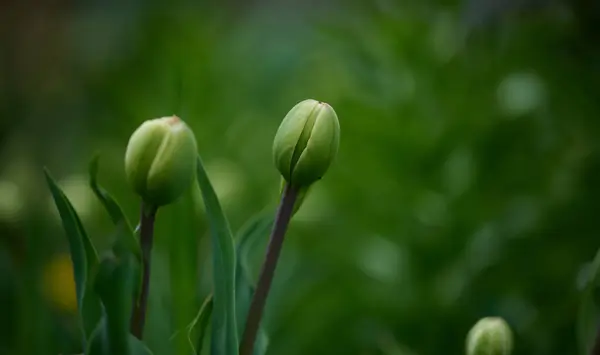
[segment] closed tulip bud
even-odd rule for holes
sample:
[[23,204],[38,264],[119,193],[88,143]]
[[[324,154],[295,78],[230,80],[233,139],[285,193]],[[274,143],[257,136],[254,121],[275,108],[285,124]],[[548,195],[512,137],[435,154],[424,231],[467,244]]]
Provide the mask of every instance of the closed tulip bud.
[[336,155],[339,146],[340,128],[338,118],[332,107],[325,103],[309,99],[299,103],[290,110],[283,120],[276,134],[273,145],[273,154],[276,167],[287,182],[295,187],[306,187],[318,180],[324,175]]
[[478,321],[468,333],[466,345],[466,351],[467,355],[508,355],[512,353],[513,343],[513,337],[511,329],[508,325],[502,318],[492,317],[487,317]]
[[130,137],[125,156],[125,169],[128,180],[136,193],[140,195],[145,202],[156,207],[168,204],[176,200],[190,185],[194,177],[197,152],[196,140],[192,131],[185,123],[176,116],[146,120]]

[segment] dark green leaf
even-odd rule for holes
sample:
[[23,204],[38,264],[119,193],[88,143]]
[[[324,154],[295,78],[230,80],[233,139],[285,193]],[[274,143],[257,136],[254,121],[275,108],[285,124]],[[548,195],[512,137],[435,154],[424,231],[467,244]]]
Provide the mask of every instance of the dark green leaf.
[[99,166],[99,157],[95,156],[91,161],[89,169],[90,178],[89,183],[91,188],[108,213],[113,223],[117,228],[125,230],[122,234],[120,231],[114,245],[115,253],[119,254],[126,251],[133,252],[139,259],[141,254],[140,248],[130,224],[118,203],[116,201],[109,193],[98,184],[97,177]]
[[106,318],[104,316],[97,326],[91,334],[85,352],[86,355],[104,355],[109,353],[108,345],[108,341],[106,335]]
[[247,274],[249,280],[254,284],[253,278],[254,279],[249,262],[250,255],[259,242],[266,243],[268,240],[269,234],[274,222],[274,213],[271,209],[267,209],[249,220],[238,232],[235,239],[236,241],[236,255],[238,259],[237,268]]
[[[198,210],[195,206],[194,192],[200,194],[200,192],[195,184],[186,193],[173,203],[162,209],[160,222],[157,226],[156,233],[162,235],[177,235],[177,242],[165,240],[169,255],[169,281],[172,307],[169,311],[174,329],[185,329],[189,324],[201,305],[202,300],[198,294],[198,284],[200,279],[199,264],[199,248],[202,232],[206,227]],[[173,343],[174,354],[190,354],[190,340],[185,336],[176,336]]]
[[81,317],[84,331],[85,339],[87,339],[95,327],[99,322],[102,316],[102,311],[100,299],[98,295],[93,290],[93,278],[88,283],[82,302]]
[[582,355],[586,355],[590,353],[595,339],[596,333],[598,329],[600,316],[600,306],[596,301],[597,290],[600,285],[600,249],[599,249],[590,267],[587,280],[585,284],[581,301],[577,323],[578,331],[579,353]]
[[68,241],[73,267],[74,276],[76,287],[77,302],[84,333],[84,339],[87,340],[93,330],[97,325],[101,316],[101,307],[98,299],[92,290],[93,277],[98,265],[98,258],[97,253],[91,241],[87,235],[81,221],[69,200],[50,175],[49,171],[45,168],[45,177],[56,206],[59,212]]
[[130,320],[134,298],[135,288],[139,273],[139,265],[136,257],[132,254],[117,257],[110,255],[103,258],[100,264],[95,284],[95,288],[102,301],[104,306],[105,328],[104,334],[105,338],[105,343],[104,349],[108,349],[110,354],[120,354],[127,355],[131,354],[130,349],[129,340],[130,334],[129,330]]
[[[141,263],[141,250],[130,224],[121,207],[111,195],[97,183],[97,176],[99,168],[99,157],[95,156],[92,160],[89,167],[89,184],[95,195],[100,201],[109,215],[113,223],[117,228],[115,241],[112,248],[117,256],[124,256],[132,253]],[[139,272],[138,288],[141,286],[142,272]]]
[[[107,328],[107,323],[104,317],[92,334],[90,338],[90,343],[85,352],[86,355],[113,355],[115,354],[110,352]],[[128,335],[128,353],[132,355],[153,355],[153,353],[148,349],[144,343],[132,335]]]
[[152,351],[141,341],[132,335],[129,335],[129,342],[130,354],[133,355],[153,355]]
[[202,350],[207,329],[213,310],[213,298],[211,294],[202,307],[199,313],[200,318],[198,319],[197,324],[198,333],[196,336],[196,345],[198,355]]
[[197,158],[197,181],[202,193],[211,234],[213,267],[214,297],[214,307],[212,321],[211,344],[211,355],[231,355],[238,354],[238,340],[235,307],[235,264],[236,264],[234,243],[228,223],[215,192],[206,173],[200,157]]
[[255,343],[254,350],[254,355],[262,355],[266,354],[268,348],[269,340],[268,336],[266,332],[263,327],[260,327],[258,331]]
[[593,340],[595,335],[598,317],[598,311],[592,300],[588,297],[584,296],[579,308],[578,323],[579,354],[586,355],[590,353]]
[[[270,231],[274,222],[274,217],[273,213],[270,209],[265,212],[261,213],[251,220],[241,229],[236,238],[237,243],[236,248],[237,252],[236,275],[236,306],[238,329],[238,337],[243,334],[248,311],[255,290],[254,273],[248,260],[251,252],[259,242],[266,242],[269,236]],[[255,345],[254,354],[259,355],[266,353],[268,340],[263,327],[260,327]]]
[[195,317],[190,324],[185,327],[185,332],[181,331],[176,333],[171,339],[184,339],[187,344],[187,353],[194,355],[200,354],[203,347],[205,334],[213,311],[213,296],[211,293],[205,300]]

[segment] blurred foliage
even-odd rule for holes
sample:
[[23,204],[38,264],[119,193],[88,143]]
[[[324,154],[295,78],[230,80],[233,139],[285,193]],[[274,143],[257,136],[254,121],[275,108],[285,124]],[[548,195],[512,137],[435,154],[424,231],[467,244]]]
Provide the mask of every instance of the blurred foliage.
[[[598,8],[594,1],[487,1],[458,3],[454,1],[225,1],[220,3],[63,1],[9,1],[0,12],[0,295],[0,354],[72,354],[80,352],[74,315],[58,305],[72,303],[71,282],[60,261],[68,250],[59,220],[43,181],[42,166],[49,166],[77,210],[99,249],[108,246],[111,225],[87,186],[86,166],[96,150],[104,161],[99,179],[120,201],[131,219],[136,221],[139,203],[124,180],[123,156],[128,137],[143,120],[177,113],[194,129],[202,156],[234,230],[257,212],[276,203],[280,179],[270,160],[272,139],[281,119],[292,105],[307,97],[329,102],[339,115],[342,132],[339,157],[324,179],[313,188],[291,226],[269,301],[265,323],[270,339],[269,354],[462,354],[467,330],[482,316],[503,316],[515,330],[516,354],[544,355],[576,353],[575,317],[587,265],[598,247],[600,196],[599,98],[600,58],[598,39],[590,33]],[[185,199],[159,213],[147,330],[148,345],[157,355],[182,354],[175,344],[161,342],[192,321],[202,300],[193,297],[197,290],[182,280],[200,276],[206,292],[211,276],[205,222],[185,214],[192,201]]]

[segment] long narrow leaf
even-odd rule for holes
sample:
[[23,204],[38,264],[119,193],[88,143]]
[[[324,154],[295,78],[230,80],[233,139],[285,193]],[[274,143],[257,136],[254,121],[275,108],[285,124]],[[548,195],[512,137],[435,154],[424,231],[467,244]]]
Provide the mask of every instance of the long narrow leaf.
[[200,316],[197,323],[198,333],[196,336],[196,348],[197,354],[201,353],[203,347],[204,341],[208,326],[213,310],[214,302],[213,304],[213,299],[212,295],[208,297],[210,297],[201,309]]
[[215,192],[205,170],[200,157],[197,158],[197,181],[202,193],[211,234],[213,267],[214,299],[214,307],[212,320],[211,355],[238,355],[238,340],[235,307],[235,252],[234,243],[228,223]]
[[[107,333],[106,318],[105,316],[91,335],[89,344],[86,349],[85,354],[88,355],[115,355],[110,353]],[[128,340],[129,354],[134,355],[153,355],[152,351],[149,350],[144,343],[139,340],[132,335],[128,335]]]
[[136,338],[132,335],[130,335],[129,338],[129,343],[130,351],[131,355],[153,355],[152,351],[142,342],[138,339]]
[[106,320],[105,324],[106,328],[104,341],[108,343],[103,349],[108,349],[108,354],[132,355],[129,343],[129,325],[134,297],[134,289],[139,271],[139,265],[136,258],[133,254],[118,257],[110,255],[103,258],[100,264],[98,273],[95,284],[95,289],[99,295],[104,306],[104,316]]
[[[266,239],[273,223],[272,211],[267,214],[261,214],[247,223],[238,233],[236,247],[237,252],[236,273],[236,300],[237,322],[239,326],[243,325],[254,289],[254,284],[247,259],[248,255],[257,242],[262,238]],[[195,354],[199,354],[202,349],[205,334],[211,314],[213,305],[212,294],[206,299],[193,321],[186,328],[186,333],[179,332],[174,335],[172,339],[184,338],[188,345],[190,353]],[[257,338],[255,354],[265,354],[268,340],[265,332],[261,328]],[[197,343],[195,347],[191,338],[196,338]],[[244,328],[238,328],[238,337]],[[194,330],[199,334],[193,335]]]
[[84,343],[85,343],[101,318],[101,307],[99,301],[93,291],[91,283],[98,264],[98,258],[97,253],[91,241],[87,235],[81,221],[69,200],[51,176],[47,169],[44,170],[47,183],[56,206],[59,212],[64,230],[67,237],[70,251],[76,288],[77,303],[84,334]]
[[[96,196],[100,201],[104,207],[116,228],[116,237],[114,242],[112,248],[116,255],[121,256],[125,256],[132,254],[136,257],[137,261],[141,263],[141,251],[140,246],[135,237],[135,233],[130,224],[122,209],[115,199],[103,188],[98,184],[97,177],[99,166],[99,156],[96,155],[89,164],[89,183],[90,187]],[[137,282],[137,296],[141,291],[141,287],[143,274],[143,270],[139,272],[139,278]]]
[[[172,235],[177,236],[176,241],[167,239],[161,241],[165,244],[158,246],[168,250],[169,268],[168,266],[170,292],[172,305],[168,311],[170,316],[172,329],[178,330],[186,328],[190,323],[200,307],[203,301],[198,292],[201,277],[199,267],[199,254],[202,231],[206,230],[206,225],[201,221],[202,217],[195,208],[194,189],[199,189],[195,184],[176,201],[161,211],[161,220],[156,226],[156,233],[162,235]],[[170,344],[172,355],[187,355],[191,354],[190,341],[180,333]]]
[[236,275],[236,280],[238,276],[237,272],[241,272],[247,275],[247,281],[253,284],[255,283],[251,265],[249,260],[252,252],[259,242],[264,242],[266,246],[269,234],[274,222],[274,213],[269,209],[260,213],[251,219],[240,229],[236,235],[236,253],[237,261],[236,266],[237,270]]
[[95,156],[92,160],[89,167],[89,184],[96,196],[100,201],[109,215],[113,224],[124,231],[123,233],[119,232],[118,237],[115,243],[115,252],[120,253],[122,249],[124,249],[135,254],[135,255],[139,260],[141,253],[140,248],[130,224],[128,220],[120,206],[110,194],[98,184],[97,177],[99,166],[99,157]]
[[187,345],[187,353],[193,355],[197,355],[201,353],[207,328],[213,311],[213,295],[209,294],[203,303],[194,319],[185,328],[185,332],[179,331],[170,338],[173,340],[184,339]]
[[577,323],[577,328],[579,348],[579,354],[586,355],[590,353],[599,326],[600,312],[600,308],[596,301],[595,294],[600,284],[600,249],[599,249],[591,265],[588,277],[584,287],[580,305]]
[[[266,212],[261,213],[251,220],[238,232],[236,248],[237,261],[236,266],[236,306],[238,329],[238,337],[243,334],[247,316],[250,305],[255,289],[254,273],[248,260],[253,249],[259,242],[266,242],[268,238],[269,232],[274,222],[273,212],[269,210]],[[254,349],[254,355],[265,355],[268,343],[268,337],[263,327],[260,327]]]

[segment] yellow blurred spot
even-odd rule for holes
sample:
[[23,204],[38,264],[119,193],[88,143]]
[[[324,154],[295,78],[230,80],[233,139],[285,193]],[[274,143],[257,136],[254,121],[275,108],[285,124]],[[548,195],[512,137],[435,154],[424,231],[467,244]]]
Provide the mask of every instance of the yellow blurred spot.
[[74,313],[77,311],[77,303],[75,283],[73,272],[72,262],[69,254],[59,254],[51,260],[44,270],[43,281],[43,285],[44,293],[51,303],[58,309],[65,312]]

